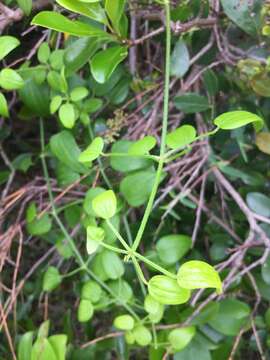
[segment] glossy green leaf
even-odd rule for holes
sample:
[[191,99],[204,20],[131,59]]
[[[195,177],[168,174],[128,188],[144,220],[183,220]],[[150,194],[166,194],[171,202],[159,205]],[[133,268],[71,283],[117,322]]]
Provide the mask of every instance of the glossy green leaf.
[[81,298],[86,300],[90,300],[92,303],[96,303],[101,299],[102,293],[102,289],[99,284],[91,280],[90,280],[83,284],[83,286],[81,292]]
[[156,275],[150,279],[148,285],[148,289],[149,293],[154,299],[162,304],[169,305],[175,305],[184,303],[188,301],[190,297],[190,291],[186,289],[180,287],[176,280],[163,275]]
[[162,262],[168,265],[171,265],[175,263],[179,260],[188,252],[192,245],[192,241],[190,237],[185,235],[166,235],[158,240],[156,247],[157,249],[158,255]]
[[210,106],[207,98],[201,95],[194,93],[185,93],[185,94],[177,96],[174,99],[174,103],[177,109],[182,111],[185,113],[189,114],[198,112],[202,112],[208,110]]
[[78,317],[78,321],[82,323],[87,322],[91,319],[94,313],[94,308],[90,300],[88,300],[82,299],[79,304],[77,316]]
[[62,103],[63,99],[61,96],[57,95],[53,97],[50,104],[50,113],[53,114],[58,110]]
[[172,330],[168,335],[168,339],[173,349],[173,351],[180,351],[186,347],[190,342],[195,335],[196,333],[196,328],[193,326],[188,326],[190,327],[186,327]]
[[92,188],[87,191],[83,205],[83,207],[86,213],[91,216],[96,216],[92,206],[92,202],[95,197],[105,191],[106,190],[100,187],[94,187],[96,188]]
[[246,325],[248,321],[250,313],[250,307],[245,303],[236,299],[225,299],[220,301],[220,307],[218,315],[208,323],[217,331],[225,335],[230,336],[236,336],[244,325]]
[[9,117],[9,111],[7,101],[5,97],[1,92],[0,94],[0,116],[7,117]]
[[148,170],[144,170],[133,173],[127,176],[121,181],[120,186],[120,190],[129,205],[135,207],[143,205],[148,199],[154,184],[155,178],[155,172],[150,169]]
[[141,155],[148,154],[150,150],[154,148],[156,144],[157,141],[156,140],[153,136],[145,136],[145,137],[137,141],[130,146],[128,150],[128,153],[132,155]]
[[45,43],[42,43],[38,50],[37,55],[39,62],[46,64],[48,62],[51,53],[50,48],[47,42],[43,42]]
[[71,100],[75,102],[80,101],[87,97],[89,93],[88,89],[84,87],[76,87],[71,91],[70,96]]
[[148,311],[149,317],[149,319],[154,323],[158,323],[162,319],[164,311],[164,305],[155,300],[151,295],[147,295],[145,298],[144,303],[144,308],[147,313]]
[[219,276],[218,272],[210,265],[206,262],[193,260],[194,261],[189,261],[183,264],[180,268],[177,274],[177,280],[180,287],[187,289],[215,288],[220,293],[222,290],[222,283]]
[[135,322],[132,316],[131,316],[127,314],[125,315],[121,315],[116,317],[113,322],[113,325],[118,329],[128,331],[126,330],[131,330],[134,328]]
[[105,219],[109,219],[115,215],[117,206],[117,200],[115,195],[113,191],[111,189],[100,194],[93,199],[92,204],[93,209],[97,216],[102,218]]
[[33,1],[31,0],[16,0],[19,6],[27,16],[30,15],[31,11],[32,11]]
[[101,253],[102,257],[101,257],[104,270],[107,275],[110,279],[115,280],[121,277],[124,273],[124,267],[122,262],[117,254],[111,251],[106,250]]
[[136,343],[140,345],[141,346],[145,346],[149,345],[152,340],[152,336],[150,331],[144,326],[143,325],[139,325],[135,327],[132,333],[133,333]]
[[[91,71],[94,78],[97,82],[102,84],[106,82],[110,77],[116,68],[119,63],[123,61],[126,57],[128,53],[126,48],[121,46],[116,46],[100,51],[95,54],[91,60]],[[107,60],[110,59],[110,61]]]
[[185,43],[182,39],[179,39],[176,44],[173,50],[171,58],[171,64],[170,68],[171,72],[171,75],[180,78],[188,71],[189,67],[189,61],[190,61],[188,49]]
[[73,21],[59,13],[51,11],[42,11],[35,16],[32,21],[32,24],[40,26],[61,32],[67,33],[71,35],[77,36],[98,37],[101,41],[101,39],[106,40],[111,40],[113,39],[110,35],[98,28],[89,24],[84,23],[79,21]]
[[270,217],[270,197],[269,197],[264,194],[257,192],[251,192],[247,194],[246,200],[249,207],[252,211],[259,215],[267,217]]
[[221,0],[224,11],[229,18],[234,22],[236,26],[240,27],[242,30],[251,35],[256,36],[258,35],[260,24],[260,10],[262,3],[260,0],[255,0],[251,2],[248,0]]
[[250,123],[254,123],[254,125],[258,131],[263,125],[263,119],[257,115],[249,112],[245,111],[238,110],[238,111],[227,112],[222,114],[215,119],[214,122],[215,125],[224,130],[231,130],[239,128],[246,125]]
[[100,244],[104,239],[105,233],[103,229],[99,227],[93,226],[88,226],[87,229],[87,240],[86,244],[87,252],[89,255],[95,252],[99,248]]
[[[153,163],[152,160],[145,159],[141,157],[134,157],[130,156],[130,157],[113,156],[110,160],[110,164],[113,169],[117,171],[124,172],[124,173],[142,169],[148,167]],[[133,143],[131,141],[125,140],[122,140],[115,142],[112,147],[111,151],[116,154],[118,153],[122,153],[126,154],[130,151],[129,150]]]
[[84,173],[88,169],[78,161],[79,156],[81,152],[73,136],[70,132],[66,131],[61,132],[52,136],[50,140],[50,147],[53,154],[62,162],[71,169],[76,172],[80,173]]
[[67,335],[63,334],[57,334],[59,335],[54,335],[49,337],[48,340],[54,351],[58,360],[64,360],[66,359],[67,345],[67,339],[68,341]]
[[0,37],[0,61],[17,47],[20,45],[20,41],[16,38],[12,36],[7,35],[1,36]]
[[49,292],[55,289],[61,284],[62,278],[57,268],[52,266],[50,266],[47,270],[44,275],[43,282],[43,291],[45,291]]
[[109,18],[114,28],[119,35],[121,35],[120,21],[123,14],[126,1],[127,0],[114,0],[113,2],[110,0],[105,0],[105,8],[107,15]]
[[48,340],[49,339],[43,338],[38,338],[34,344],[32,350],[31,356],[30,359],[33,360],[58,360],[57,356],[52,346]]
[[8,68],[4,68],[6,69],[1,70],[0,75],[0,86],[6,90],[16,90],[21,89],[24,85],[24,81],[20,75],[15,70]]
[[73,105],[69,103],[68,103],[61,105],[59,109],[59,118],[64,127],[70,129],[74,127],[75,121],[76,120],[75,109]]
[[33,332],[31,331],[26,333],[20,338],[20,339],[18,347],[18,360],[29,360],[31,357],[32,346],[33,340]]
[[99,157],[102,152],[104,146],[104,142],[102,138],[100,137],[96,137],[86,149],[81,153],[79,157],[79,161],[83,163],[87,163],[93,161]]
[[186,146],[193,142],[196,137],[196,130],[193,126],[189,125],[183,125],[167,135],[166,138],[166,143],[169,148],[174,149],[181,148]]
[[107,19],[105,13],[103,9],[98,2],[93,3],[88,3],[88,4],[81,1],[75,0],[56,0],[57,3],[63,7],[73,12],[83,15],[92,19],[98,22],[100,22],[106,25],[107,23]]

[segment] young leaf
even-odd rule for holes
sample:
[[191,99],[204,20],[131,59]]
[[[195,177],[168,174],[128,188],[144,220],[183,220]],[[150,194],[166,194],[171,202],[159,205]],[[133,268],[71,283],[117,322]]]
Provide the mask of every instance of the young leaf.
[[139,140],[132,144],[128,150],[128,153],[132,155],[141,155],[148,154],[151,149],[155,147],[156,143],[156,139],[152,136],[145,136],[145,137]]
[[[56,353],[55,353],[53,348],[47,338],[38,338],[34,344],[32,350],[30,359],[33,360],[48,360],[46,359],[54,360],[58,360]],[[41,355],[42,353],[42,357]]]
[[102,138],[100,137],[96,137],[87,148],[87,149],[82,152],[79,157],[79,161],[83,163],[87,163],[92,161],[98,158],[102,152],[104,146],[104,142]]
[[61,122],[64,126],[65,127],[69,129],[73,128],[75,123],[76,118],[74,106],[72,104],[68,103],[61,105],[59,109],[59,118]]
[[86,300],[90,300],[93,303],[97,303],[100,299],[102,295],[102,289],[99,284],[91,280],[90,280],[85,283],[84,284],[81,291],[81,298]]
[[150,331],[144,326],[143,325],[139,325],[134,328],[133,333],[135,341],[141,346],[145,346],[149,345],[152,340],[152,336]]
[[123,14],[126,1],[127,0],[116,0],[112,1],[110,0],[106,0],[105,3],[105,10],[116,32],[121,36],[120,21]]
[[114,320],[113,325],[118,329],[128,331],[126,330],[131,330],[134,328],[135,322],[132,316],[128,315],[119,315],[121,316],[117,316]]
[[148,312],[150,320],[154,323],[158,323],[162,319],[164,311],[164,305],[155,300],[151,295],[147,295],[145,298],[144,303],[144,309]]
[[53,290],[59,286],[62,280],[62,278],[57,268],[52,266],[50,266],[44,275],[43,282],[43,291],[45,291],[49,292]]
[[7,102],[5,97],[1,92],[0,94],[0,115],[4,117],[9,117],[9,111]]
[[17,0],[17,2],[19,6],[27,16],[30,15],[32,8],[32,0]]
[[182,39],[179,39],[176,44],[172,53],[170,71],[171,69],[171,75],[180,78],[188,71],[189,67],[189,62],[190,58],[189,57],[189,53],[187,47],[185,43]]
[[161,259],[164,264],[170,265],[174,264],[186,254],[191,247],[192,243],[191,239],[189,236],[183,235],[167,235],[158,240],[157,245],[156,245],[159,258]]
[[196,333],[196,329],[193,325],[189,327],[181,328],[172,330],[168,335],[168,339],[174,351],[180,351],[186,347],[190,342],[195,335]]
[[21,89],[24,85],[24,81],[20,75],[14,70],[9,68],[4,68],[6,69],[1,70],[0,75],[0,86],[6,90],[16,90]]
[[174,103],[177,109],[178,109],[188,114],[199,112],[202,112],[208,110],[210,106],[209,107],[208,99],[205,97],[201,95],[194,93],[185,93],[185,94],[177,96],[174,99]]
[[183,264],[178,271],[177,276],[177,280],[180,287],[187,289],[193,289],[212,288],[216,288],[218,293],[222,293],[222,283],[218,273],[212,266],[207,263],[202,261],[198,261],[194,260],[195,261],[189,261]]
[[78,315],[77,313],[78,319],[78,321],[84,323],[84,322],[88,322],[92,317],[94,313],[94,308],[91,302],[91,301],[83,299],[80,302],[78,309]]
[[20,339],[18,347],[18,360],[29,360],[31,357],[32,346],[33,340],[33,332],[31,331],[26,333],[20,338]]
[[184,147],[190,144],[196,137],[196,131],[194,127],[190,125],[183,125],[167,135],[166,139],[166,143],[168,147],[174,150],[175,149]]
[[102,193],[93,199],[92,204],[93,209],[97,216],[100,217],[104,219],[109,219],[113,217],[115,215],[117,206],[117,200],[115,195],[113,191],[109,190]]
[[68,338],[67,335],[63,334],[57,334],[59,335],[54,335],[49,337],[48,340],[54,351],[57,357],[57,360],[64,360],[66,359],[67,343]]
[[48,61],[51,53],[50,48],[47,42],[43,42],[45,43],[42,43],[38,50],[37,56],[40,63],[44,63],[45,65]]
[[88,226],[87,229],[87,242],[86,244],[87,252],[89,255],[93,253],[97,250],[100,245],[100,243],[104,240],[105,234],[104,230],[102,228],[94,226]]
[[6,36],[0,36],[0,60],[1,60],[17,47],[20,45],[20,41],[16,38],[12,36],[4,35]]
[[95,197],[103,192],[105,192],[105,189],[100,187],[96,187],[94,188],[90,188],[87,192],[84,200],[83,207],[86,213],[91,216],[94,217],[95,217],[96,214],[95,213],[92,206],[92,202]]
[[104,11],[102,7],[96,2],[97,3],[88,4],[84,4],[84,2],[76,0],[56,0],[57,3],[63,7],[71,11],[85,16],[98,22],[100,22],[106,25],[107,23],[107,19]]
[[31,235],[36,236],[42,235],[48,233],[51,229],[52,225],[52,221],[48,213],[47,213],[42,216],[42,217],[35,219],[31,222],[27,223],[27,230]]
[[112,37],[104,31],[92,25],[88,24],[78,21],[74,21],[70,20],[61,14],[56,12],[50,11],[42,11],[35,16],[31,24],[40,26],[61,32],[63,32],[71,35],[78,36],[96,37],[102,40],[113,40],[113,37]]
[[53,97],[50,104],[50,113],[53,114],[58,110],[62,103],[63,99],[61,96],[57,95]]
[[[126,48],[121,46],[115,46],[104,50],[100,51],[94,55],[91,61],[91,72],[94,78],[97,82],[102,84],[106,82],[110,77],[115,69],[116,69],[117,65],[125,59],[128,53]],[[107,60],[110,59],[110,61]]]
[[149,280],[148,286],[148,290],[150,295],[157,301],[162,304],[169,305],[175,305],[184,303],[188,301],[190,297],[190,291],[186,289],[180,287],[176,280],[171,278],[164,275],[156,275]]
[[263,124],[264,123],[262,118],[255,114],[245,111],[237,110],[239,111],[233,111],[224,113],[219,116],[214,120],[214,124],[220,128],[224,130],[231,130],[239,128],[246,125],[250,123],[254,123],[256,130],[258,130],[262,128]]
[[76,87],[71,91],[70,96],[71,100],[75,102],[82,100],[87,97],[89,92],[87,88],[83,87]]
[[102,257],[101,257],[104,270],[107,275],[110,279],[115,280],[123,276],[124,272],[124,267],[122,262],[117,254],[111,251],[106,250],[101,253]]

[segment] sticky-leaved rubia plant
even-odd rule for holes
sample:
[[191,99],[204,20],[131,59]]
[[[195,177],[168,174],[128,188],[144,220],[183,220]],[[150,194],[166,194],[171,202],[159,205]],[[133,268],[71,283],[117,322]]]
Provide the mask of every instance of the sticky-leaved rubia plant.
[[[195,128],[187,123],[170,132],[167,131],[169,108],[169,85],[171,69],[171,48],[170,3],[165,0],[158,2],[164,6],[166,22],[166,50],[163,119],[159,147],[155,137],[148,135],[133,143],[117,147],[111,151],[102,137],[95,137],[86,149],[77,152],[79,164],[85,171],[96,161],[104,177],[107,188],[92,188],[88,194],[88,209],[89,219],[85,219],[87,232],[86,237],[85,254],[81,255],[72,238],[67,232],[56,211],[45,158],[44,128],[41,120],[42,160],[44,173],[47,180],[53,216],[75,255],[79,266],[68,277],[80,272],[85,272],[90,278],[81,289],[78,316],[79,322],[88,322],[99,309],[103,309],[111,303],[118,303],[125,311],[114,317],[113,324],[115,328],[124,332],[127,343],[142,346],[153,344],[157,349],[162,343],[170,354],[179,351],[188,345],[196,333],[196,327],[188,325],[166,332],[166,326],[156,326],[162,321],[166,305],[173,306],[186,303],[190,300],[193,291],[197,289],[214,289],[218,295],[222,293],[222,282],[218,273],[213,266],[204,261],[193,260],[181,263],[177,268],[176,264],[192,248],[191,238],[186,234],[168,234],[157,242],[156,249],[159,256],[158,261],[141,252],[143,241],[157,192],[165,174],[164,166],[189,152],[196,141],[213,135],[221,130],[233,130],[253,122],[256,131],[263,127],[263,120],[257,115],[241,110],[224,113],[213,120],[213,129],[206,133],[198,135]],[[109,79],[120,62],[125,59],[132,44],[127,37],[127,19],[124,11],[125,1],[106,0],[103,7],[99,0],[87,1],[56,0],[58,4],[71,11],[89,18],[89,22],[74,21],[55,11],[46,11],[39,13],[31,23],[71,35],[93,39],[93,55],[90,61],[91,74],[97,82],[103,84]],[[85,125],[85,114],[77,103],[85,98],[86,94],[82,88],[65,97],[57,96],[52,99],[51,108],[53,112],[59,111],[59,117],[64,127],[72,128],[79,117]],[[136,207],[142,205],[140,192],[144,186],[151,187],[150,195],[135,237],[130,236],[126,239],[119,228],[120,217],[128,230],[129,226],[124,215],[127,205]],[[131,173],[120,184],[120,192],[113,187],[102,167],[102,162],[109,158],[115,169],[127,166],[132,170],[137,169],[142,162],[151,162],[152,166],[147,175],[147,179]],[[118,285],[112,283],[108,285],[105,281],[120,279],[131,263],[134,267],[144,295],[144,303],[143,307],[135,302],[135,307],[129,304],[130,283],[123,281],[119,292]],[[44,277],[43,290],[50,291],[57,287],[64,278],[55,267],[49,267]],[[53,153],[59,151],[59,141],[68,141],[70,135],[66,130],[52,137],[50,144]],[[146,280],[143,269],[144,265],[150,268],[156,273],[150,280]],[[165,336],[158,336],[157,331],[165,332]],[[65,76],[64,66],[59,79]],[[133,189],[134,181],[137,186]]]

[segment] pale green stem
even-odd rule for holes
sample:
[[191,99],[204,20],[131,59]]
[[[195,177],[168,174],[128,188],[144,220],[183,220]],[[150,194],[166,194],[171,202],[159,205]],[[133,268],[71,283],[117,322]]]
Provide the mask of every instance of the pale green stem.
[[129,254],[131,249],[129,246],[121,235],[113,225],[108,218],[107,220],[106,218],[106,222],[112,231],[121,243],[125,249],[126,249]]

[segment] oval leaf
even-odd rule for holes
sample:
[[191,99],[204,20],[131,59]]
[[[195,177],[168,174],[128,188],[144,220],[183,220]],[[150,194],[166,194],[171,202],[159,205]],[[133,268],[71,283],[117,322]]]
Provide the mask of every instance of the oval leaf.
[[87,229],[87,241],[86,245],[87,249],[87,252],[89,255],[93,253],[97,250],[100,245],[100,243],[104,240],[105,234],[104,230],[102,228],[94,226],[88,226]]
[[141,155],[148,154],[151,149],[155,147],[156,143],[156,139],[152,136],[147,136],[139,140],[132,144],[128,150],[128,153],[132,155]]
[[100,137],[96,137],[98,138],[95,138],[87,148],[87,149],[82,152],[79,157],[79,161],[83,163],[88,162],[90,162],[98,158],[102,152],[104,146],[104,142],[102,138]]
[[167,235],[158,240],[156,247],[157,249],[158,255],[162,262],[168,265],[170,265],[174,264],[184,256],[188,251],[191,247],[192,243],[192,241],[190,237],[185,235]]
[[174,351],[180,351],[186,347],[190,342],[195,335],[196,333],[196,329],[193,325],[189,327],[181,328],[172,330],[169,334],[168,339]]
[[20,41],[16,38],[12,36],[1,36],[0,39],[0,60],[1,60],[17,47],[20,45]]
[[131,330],[134,328],[135,322],[132,316],[128,315],[120,315],[114,319],[113,325],[118,329],[123,330]]
[[227,112],[219,116],[214,120],[214,124],[220,128],[224,130],[231,130],[239,128],[246,125],[250,123],[254,123],[255,126],[258,131],[263,125],[263,119],[257,115],[246,111],[242,111],[238,110],[238,111]]
[[168,147],[174,150],[174,149],[181,148],[188,145],[189,144],[196,138],[196,131],[194,127],[190,125],[183,125],[167,135],[166,139],[166,143]]
[[105,219],[109,219],[113,217],[115,215],[117,206],[117,200],[115,195],[113,191],[111,189],[100,194],[96,197],[93,199],[92,204],[93,209],[97,216],[102,218]]

